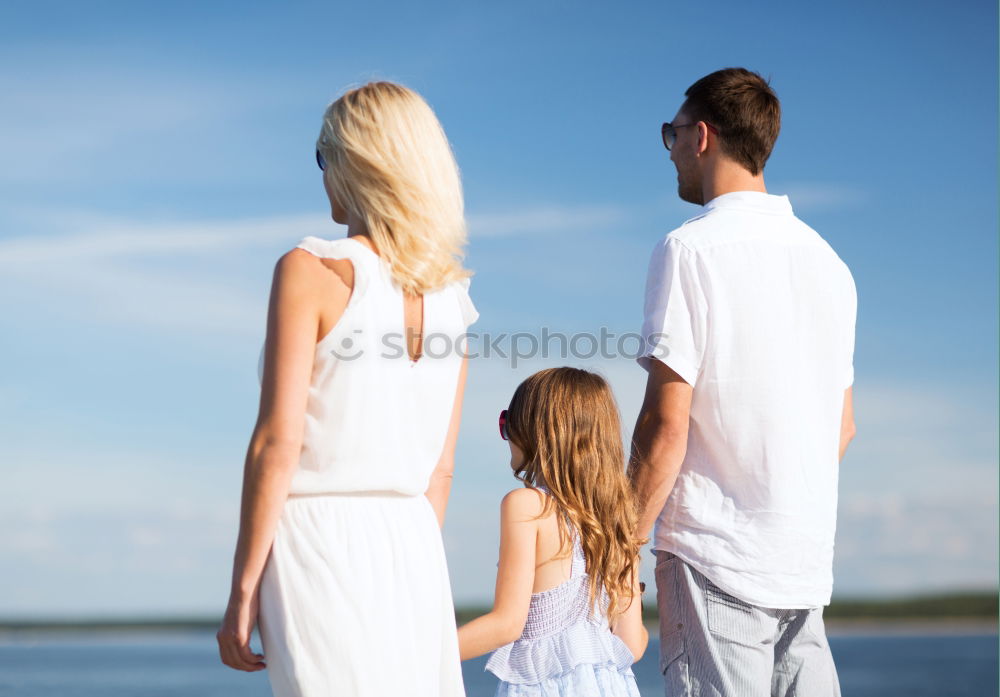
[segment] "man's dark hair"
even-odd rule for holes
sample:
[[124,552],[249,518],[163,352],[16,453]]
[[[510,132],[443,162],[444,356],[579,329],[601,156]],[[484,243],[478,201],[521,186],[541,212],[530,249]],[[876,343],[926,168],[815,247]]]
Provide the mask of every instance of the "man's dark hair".
[[757,73],[741,68],[726,68],[707,75],[690,86],[685,93],[686,99],[682,111],[694,121],[703,121],[712,125],[718,130],[717,138],[723,153],[739,163],[754,175],[760,174],[772,150],[780,129],[780,102],[767,81]]

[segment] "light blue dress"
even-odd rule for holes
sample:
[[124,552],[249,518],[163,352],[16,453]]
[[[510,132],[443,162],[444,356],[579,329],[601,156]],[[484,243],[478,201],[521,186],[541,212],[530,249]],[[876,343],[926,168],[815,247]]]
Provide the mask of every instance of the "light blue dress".
[[607,595],[601,592],[601,613],[595,616],[591,611],[584,555],[576,531],[570,526],[573,543],[572,577],[558,586],[532,595],[527,619],[521,638],[494,651],[485,667],[500,679],[495,697],[640,697],[632,670],[633,656],[626,644],[610,631],[606,617]]

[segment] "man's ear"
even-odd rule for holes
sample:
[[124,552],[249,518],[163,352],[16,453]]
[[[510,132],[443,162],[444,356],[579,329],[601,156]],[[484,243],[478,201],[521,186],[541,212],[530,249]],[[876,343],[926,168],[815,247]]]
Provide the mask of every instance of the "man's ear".
[[699,121],[696,126],[698,132],[697,155],[702,155],[707,151],[709,144],[709,135],[710,131],[707,125],[704,121]]

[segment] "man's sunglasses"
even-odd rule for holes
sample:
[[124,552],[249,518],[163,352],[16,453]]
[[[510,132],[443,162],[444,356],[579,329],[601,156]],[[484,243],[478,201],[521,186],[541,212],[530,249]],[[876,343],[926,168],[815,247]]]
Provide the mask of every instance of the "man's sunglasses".
[[[677,134],[676,129],[697,125],[698,122],[674,125],[669,122],[664,122],[661,127],[661,135],[664,146],[669,152],[676,141]],[[718,130],[713,126],[706,122],[705,124],[708,129],[718,136]]]
[[322,171],[325,171],[326,164],[325,160],[320,152],[317,147],[316,152],[316,160],[319,167]]
[[500,412],[499,419],[499,429],[501,438],[505,440],[509,440],[508,423],[508,410],[505,409]]

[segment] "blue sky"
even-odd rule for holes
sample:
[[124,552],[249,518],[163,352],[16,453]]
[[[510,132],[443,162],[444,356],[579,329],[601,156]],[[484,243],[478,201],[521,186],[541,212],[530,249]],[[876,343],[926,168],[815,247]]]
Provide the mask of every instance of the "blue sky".
[[[997,582],[997,9],[985,2],[932,3],[630,3],[612,10],[602,3],[314,3],[21,3],[0,9],[0,292],[3,326],[0,408],[4,483],[0,493],[0,615],[220,613],[226,600],[244,454],[258,406],[257,364],[273,262],[307,233],[333,239],[346,232],[331,222],[312,152],[323,108],[345,87],[374,78],[396,79],[420,91],[440,115],[462,170],[470,228],[469,258],[481,332],[636,330],[640,327],[643,278],[653,243],[697,211],[676,199],[674,170],[659,140],[659,124],[673,116],[689,83],[717,68],[741,64],[770,77],[783,105],[783,130],[765,172],[770,192],[788,194],[797,213],[823,235],[852,269],[859,292],[855,395],[859,433],[842,464],[834,596],[989,587]],[[514,369],[500,360],[477,360],[472,364],[457,473],[445,535],[457,600],[487,601],[492,593],[499,499],[513,484],[494,420],[517,383],[540,366],[563,363],[592,366],[611,379],[629,430],[638,409],[645,373],[628,359],[528,361]]]

